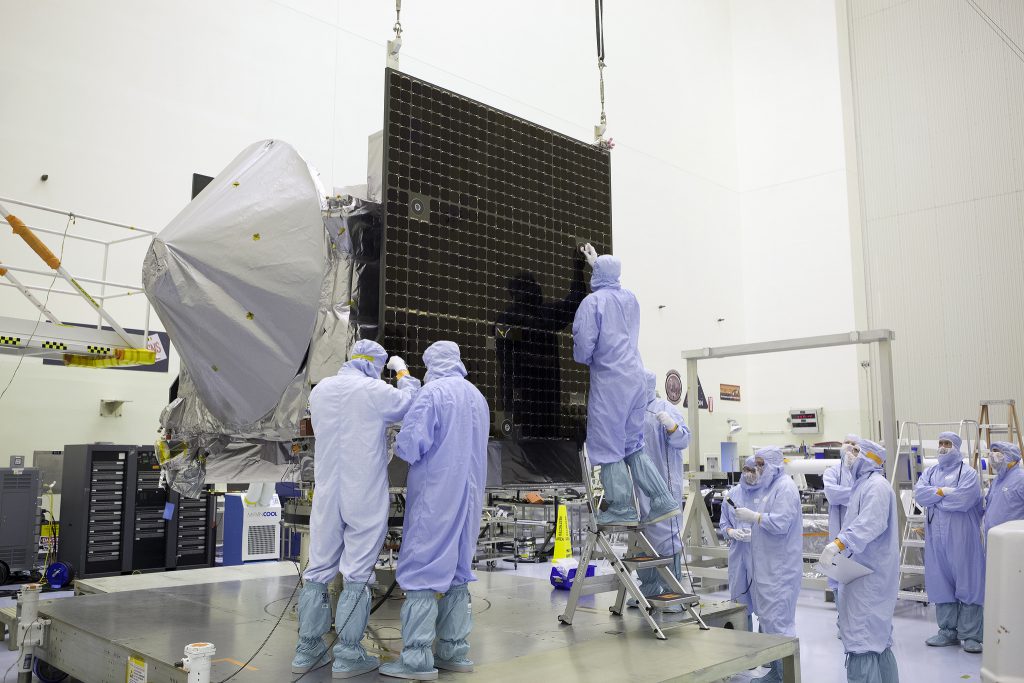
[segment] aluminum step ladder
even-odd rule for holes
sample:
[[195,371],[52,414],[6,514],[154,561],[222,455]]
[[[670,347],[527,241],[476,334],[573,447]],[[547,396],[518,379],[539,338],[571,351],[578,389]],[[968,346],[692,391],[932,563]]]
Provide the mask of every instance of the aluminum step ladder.
[[[622,616],[627,594],[637,601],[640,612],[659,640],[667,639],[654,616],[658,610],[677,605],[684,607],[704,631],[709,629],[694,607],[699,604],[699,598],[684,588],[670,568],[674,558],[660,556],[643,533],[643,526],[597,525],[595,513],[585,525],[584,531],[586,539],[582,548],[576,575],[571,588],[565,610],[558,618],[561,624],[571,625],[581,597],[606,592],[617,591],[615,603],[608,609],[617,616]],[[632,570],[655,569],[663,585],[668,587],[668,591],[652,596],[644,596],[632,578]],[[614,571],[607,575],[587,577],[586,572],[591,560],[607,559]],[[627,555],[620,557],[612,545],[610,534],[624,533],[627,537]],[[595,500],[591,477],[586,477],[588,499],[592,505]],[[580,449],[582,472],[591,472],[586,459],[585,449]]]
[[[1005,435],[1006,441],[1016,443],[1018,447],[1024,449],[1024,439],[1016,409],[1015,399],[987,399],[980,401],[979,427],[981,434],[973,449],[971,464],[981,473],[979,466],[979,458],[981,454],[981,443],[984,439],[986,450],[990,447],[993,440],[993,435]],[[1007,413],[1007,422],[1003,424],[991,423],[990,410],[991,406],[1005,406]]]
[[[924,533],[925,515],[920,513],[915,515],[907,515],[907,522],[901,542],[899,584],[898,599],[916,601],[925,603],[929,601],[924,585],[924,566],[911,563],[907,556],[910,549],[921,549],[923,562],[923,550],[925,546]],[[913,585],[922,585],[921,590],[905,590],[904,586],[909,583]]]

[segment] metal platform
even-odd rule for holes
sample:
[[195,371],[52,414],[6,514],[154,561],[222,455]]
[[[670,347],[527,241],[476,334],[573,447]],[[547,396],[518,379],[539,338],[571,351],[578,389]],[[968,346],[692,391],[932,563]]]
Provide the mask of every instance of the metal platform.
[[57,324],[52,322],[29,320],[0,316],[0,355],[21,355],[54,360],[63,360],[66,353],[96,358],[110,357],[118,350],[146,349],[146,339],[140,335],[127,334],[127,342],[117,333],[111,330]]
[[[509,682],[530,678],[561,681],[628,680],[638,682],[683,681],[715,681],[781,657],[786,660],[786,681],[799,682],[799,645],[797,639],[721,628],[704,631],[682,620],[686,615],[659,615],[664,630],[672,635],[667,642],[651,638],[649,628],[634,609],[617,618],[608,611],[612,596],[592,596],[581,601],[572,629],[558,625],[555,617],[565,608],[566,592],[553,590],[546,581],[504,574],[480,572],[480,581],[471,585],[475,618],[471,656],[477,663],[475,674],[441,673],[439,680]],[[217,647],[211,680],[220,682],[235,672],[264,639],[284,609],[286,616],[258,656],[231,680],[237,683],[289,682],[289,664],[295,647],[296,627],[289,601],[297,582],[284,576],[83,596],[40,602],[40,616],[52,620],[46,645],[39,653],[40,658],[88,683],[123,683],[129,656],[146,660],[148,683],[185,683],[187,675],[175,666],[188,642],[209,641]],[[373,654],[393,658],[401,648],[399,613],[402,600],[392,599],[373,615],[365,645]],[[715,623],[712,613],[742,615],[734,606],[708,608],[708,623]],[[303,680],[324,682],[331,680],[329,667],[306,676]],[[381,681],[375,672],[352,681]]]
[[98,594],[167,588],[278,577],[297,577],[298,573],[295,563],[288,561],[269,561],[252,563],[234,566],[223,566],[119,576],[103,577],[75,580],[74,585],[76,595]]

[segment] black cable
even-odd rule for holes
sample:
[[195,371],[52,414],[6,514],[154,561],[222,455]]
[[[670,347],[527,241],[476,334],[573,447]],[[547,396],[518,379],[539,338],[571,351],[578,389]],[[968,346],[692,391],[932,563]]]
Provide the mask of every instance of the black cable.
[[397,586],[397,579],[392,582],[390,586],[380,599],[378,599],[377,603],[372,606],[370,613],[371,615],[377,611],[390,597],[392,593]]
[[[344,630],[360,603],[361,599],[355,601],[349,613],[340,627],[336,627],[334,637],[327,649],[328,652],[332,650],[340,637],[340,633]],[[293,679],[293,683],[295,683],[314,671],[318,671],[332,665],[330,661],[320,666],[309,669],[298,677]],[[368,587],[370,579],[362,583],[363,588]],[[219,683],[225,683],[226,680]]]
[[299,577],[288,599],[289,601],[278,617],[276,622],[269,632],[264,640],[252,655],[242,665],[226,678],[222,679],[219,683],[226,683],[236,676],[248,666],[262,650],[267,644],[288,611],[288,607],[302,583],[302,574],[297,562],[294,562]]
[[[340,633],[348,623],[361,601],[357,600],[350,611],[345,620],[340,627],[336,627],[334,636],[331,642],[327,647],[327,651],[332,650],[340,637]],[[375,613],[391,595],[397,585],[397,580],[395,580],[375,605],[371,606],[370,614]],[[331,665],[331,661],[318,667],[312,668],[302,674],[297,678],[293,679],[293,683],[296,683],[310,673],[317,671]],[[362,585],[367,588],[369,582],[369,578]],[[219,683],[225,683],[226,680]]]
[[966,0],[967,4],[971,6],[974,10],[996,34],[999,38],[1015,55],[1019,60],[1024,61],[1024,51],[1002,27],[986,12],[979,6],[975,0]]

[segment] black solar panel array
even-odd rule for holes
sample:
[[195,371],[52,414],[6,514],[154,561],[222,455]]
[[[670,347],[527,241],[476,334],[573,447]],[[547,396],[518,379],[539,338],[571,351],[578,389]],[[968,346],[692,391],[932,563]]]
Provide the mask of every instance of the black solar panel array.
[[518,439],[575,439],[588,381],[588,370],[572,360],[571,325],[577,306],[588,290],[589,271],[576,247],[589,240],[601,254],[611,249],[610,157],[607,151],[581,142],[405,74],[388,69],[386,76],[384,190],[385,233],[381,285],[382,342],[389,351],[403,355],[417,375],[423,373],[421,354],[433,342],[445,338],[459,343],[470,377],[488,399],[495,433]]

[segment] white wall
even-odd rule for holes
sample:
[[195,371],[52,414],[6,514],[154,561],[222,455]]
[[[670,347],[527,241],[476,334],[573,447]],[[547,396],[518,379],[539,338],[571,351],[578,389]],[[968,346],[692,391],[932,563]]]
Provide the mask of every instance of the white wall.
[[[895,329],[894,357],[897,413],[901,419],[928,421],[977,419],[980,398],[1022,398],[1024,363],[1019,341],[1020,321],[1024,315],[1021,226],[1024,216],[1024,62],[1009,44],[1024,45],[1024,4],[1011,0],[978,0],[977,4],[1007,35],[1001,35],[967,3],[956,0],[840,1],[849,44],[851,120],[859,169],[861,236],[866,298],[865,315],[870,326]],[[992,419],[1003,421],[1001,410]]]
[[[731,1],[736,122],[738,146],[738,190],[742,229],[742,248],[735,259],[744,276],[743,323],[747,342],[846,332],[855,329],[846,188],[846,174],[835,11],[830,3],[813,0]],[[836,438],[860,428],[857,351],[851,346],[833,349],[755,357],[747,360],[747,386],[743,396],[747,412],[745,427],[749,444],[799,443],[801,439],[789,433],[785,419],[790,408],[825,407],[825,433],[808,441]]]
[[[169,4],[107,3],[102,10],[65,0],[15,5],[4,10],[5,39],[0,45],[0,80],[8,106],[0,108],[0,194],[157,229],[165,225],[188,200],[192,172],[216,173],[251,141],[274,136],[290,142],[320,170],[326,187],[360,182],[365,173],[365,136],[381,126],[384,50],[393,20],[391,3],[252,0],[211,3],[194,0]],[[613,196],[616,251],[626,260],[625,281],[644,301],[642,347],[646,362],[660,373],[680,365],[679,351],[692,346],[744,342],[742,273],[735,267],[740,231],[729,6],[716,0],[665,1],[606,7],[608,113],[615,141]],[[598,115],[592,5],[538,1],[482,6],[469,0],[405,4],[403,70],[586,140]],[[93,440],[151,442],[172,375],[48,368],[28,359],[0,404],[2,456]],[[109,276],[136,283],[145,244],[115,254]],[[83,275],[97,275],[97,253],[69,243],[65,263]],[[1,233],[0,253],[7,262],[34,263],[31,253],[7,233]],[[131,398],[122,418],[98,418],[100,398]],[[0,311],[34,319],[34,310],[0,289]],[[708,369],[703,382],[744,382],[742,363],[733,371]],[[125,325],[142,325],[140,309],[128,305],[111,307]],[[30,222],[63,229],[63,221],[21,210]],[[0,388],[16,365],[1,357]],[[61,308],[57,314],[88,321],[87,311]]]

